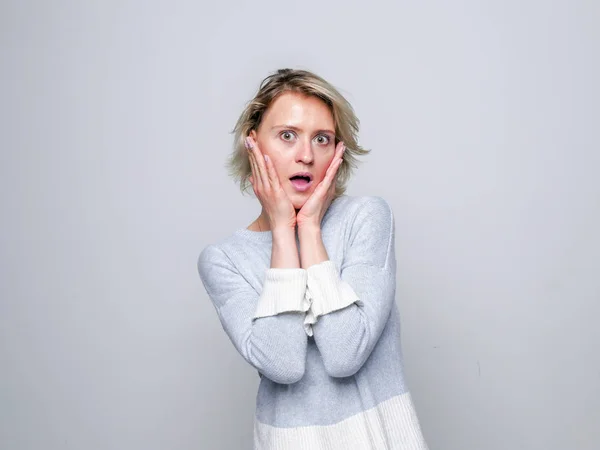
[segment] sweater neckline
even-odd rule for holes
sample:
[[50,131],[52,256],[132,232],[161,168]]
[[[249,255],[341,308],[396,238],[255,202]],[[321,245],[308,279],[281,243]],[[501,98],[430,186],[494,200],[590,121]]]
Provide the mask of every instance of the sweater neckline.
[[252,231],[245,227],[238,229],[235,233],[243,237],[249,238],[257,241],[264,242],[268,242],[272,240],[272,235],[271,231]]

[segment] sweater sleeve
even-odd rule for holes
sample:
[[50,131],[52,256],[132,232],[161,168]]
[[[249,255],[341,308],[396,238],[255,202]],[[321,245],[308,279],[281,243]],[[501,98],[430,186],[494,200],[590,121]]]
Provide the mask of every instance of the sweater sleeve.
[[224,252],[214,245],[210,245],[202,251],[198,260],[198,272],[209,297],[214,305],[223,328],[239,353],[263,375],[277,383],[291,384],[300,380],[304,374],[307,348],[307,338],[304,328],[303,320],[309,305],[305,297],[307,274],[305,270],[292,268],[287,269],[271,268],[266,270],[264,282],[260,293],[242,276]]
[[308,296],[312,303],[304,324],[311,328],[328,374],[335,377],[344,377],[353,375],[362,367],[374,348],[388,320],[395,298],[395,278],[396,266],[395,255],[394,220],[392,210],[386,201],[378,197],[368,197],[369,201],[360,207],[353,220],[348,243],[341,270],[330,260],[308,267]]

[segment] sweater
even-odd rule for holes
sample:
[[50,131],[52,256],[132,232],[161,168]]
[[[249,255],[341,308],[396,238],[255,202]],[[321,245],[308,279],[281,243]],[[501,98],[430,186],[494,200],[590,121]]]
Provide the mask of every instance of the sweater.
[[225,332],[241,356],[258,371],[260,378],[254,421],[254,450],[303,450],[307,449],[346,450],[427,450],[403,370],[403,356],[400,339],[400,317],[395,299],[396,285],[395,228],[393,213],[388,203],[380,197],[341,195],[331,203],[321,222],[321,234],[329,259],[307,268],[270,268],[272,236],[270,231],[258,232],[243,228],[224,239],[203,249],[198,259],[199,275]]

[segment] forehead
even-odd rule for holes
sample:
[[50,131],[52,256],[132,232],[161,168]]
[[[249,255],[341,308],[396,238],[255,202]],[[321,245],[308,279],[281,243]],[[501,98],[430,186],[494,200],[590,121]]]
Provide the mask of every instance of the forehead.
[[262,121],[270,127],[281,125],[292,125],[304,129],[316,129],[327,128],[334,129],[334,121],[329,107],[320,99],[316,97],[293,92],[286,92],[275,99],[266,112]]

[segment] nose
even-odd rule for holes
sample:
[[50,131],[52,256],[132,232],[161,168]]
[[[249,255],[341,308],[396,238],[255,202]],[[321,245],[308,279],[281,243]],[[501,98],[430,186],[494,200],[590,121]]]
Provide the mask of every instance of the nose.
[[299,144],[299,147],[297,152],[296,157],[297,162],[301,162],[305,164],[311,164],[314,159],[314,155],[310,140],[307,142],[303,142]]

